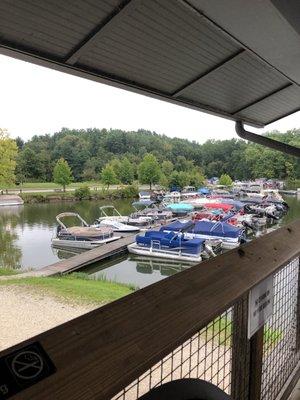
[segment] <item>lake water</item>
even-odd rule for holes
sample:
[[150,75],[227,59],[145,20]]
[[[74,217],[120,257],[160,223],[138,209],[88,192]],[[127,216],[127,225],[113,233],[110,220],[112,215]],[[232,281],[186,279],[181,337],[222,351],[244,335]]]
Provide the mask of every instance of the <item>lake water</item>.
[[[38,268],[71,256],[73,254],[60,250],[51,249],[51,239],[55,232],[56,224],[55,216],[61,212],[70,211],[78,212],[88,223],[92,223],[99,215],[99,207],[108,203],[106,202],[85,201],[74,203],[74,202],[39,204],[26,205],[19,207],[0,207],[0,267],[4,266],[19,269]],[[93,265],[84,270],[96,278],[104,276],[109,279],[124,283],[130,283],[141,288],[189,267],[189,265],[182,263],[175,263],[130,255]],[[285,197],[290,206],[289,212],[280,223],[282,225],[300,217],[300,198],[294,197]],[[111,203],[124,215],[132,211],[131,200],[119,200]]]

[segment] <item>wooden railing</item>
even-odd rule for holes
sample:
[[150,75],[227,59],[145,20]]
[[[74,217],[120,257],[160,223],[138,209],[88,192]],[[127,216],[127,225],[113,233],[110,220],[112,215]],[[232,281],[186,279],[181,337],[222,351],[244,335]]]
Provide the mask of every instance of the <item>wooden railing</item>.
[[[278,391],[283,390],[287,379],[292,377],[299,359],[299,347],[285,352],[284,335],[291,334],[287,321],[295,326],[296,339],[299,344],[299,320],[289,321],[284,313],[279,330],[276,320],[271,328],[260,329],[251,340],[247,340],[247,297],[250,289],[271,274],[279,274],[277,280],[284,282],[285,276],[289,273],[293,282],[292,288],[283,286],[286,301],[293,295],[299,312],[298,259],[300,252],[300,221],[296,221],[265,236],[184,271],[46,332],[1,353],[1,357],[38,340],[57,368],[55,373],[21,392],[16,398],[32,400],[43,399],[72,399],[76,400],[122,398],[135,399],[148,388],[165,381],[163,368],[170,368],[168,379],[177,378],[173,364],[178,350],[183,358],[187,342],[189,347],[189,366],[186,373],[182,367],[179,376],[194,376],[199,369],[192,366],[210,353],[209,377],[204,367],[201,377],[221,383],[234,399],[260,399],[273,400]],[[270,380],[272,371],[264,372],[264,363],[270,363],[276,348],[276,364],[286,362],[292,367],[276,387],[276,394]],[[143,390],[140,386],[134,394],[126,395],[128,385],[138,385],[146,375],[149,381]],[[156,383],[151,383],[151,370],[159,365],[161,377]],[[214,350],[218,365],[224,361],[224,370],[214,372]],[[196,338],[205,348],[206,355],[197,351]],[[167,367],[163,360],[170,360],[172,366]],[[279,345],[282,357],[278,359]],[[294,354],[292,364],[290,351]],[[280,302],[283,295],[279,294]],[[291,384],[284,393],[289,391]]]

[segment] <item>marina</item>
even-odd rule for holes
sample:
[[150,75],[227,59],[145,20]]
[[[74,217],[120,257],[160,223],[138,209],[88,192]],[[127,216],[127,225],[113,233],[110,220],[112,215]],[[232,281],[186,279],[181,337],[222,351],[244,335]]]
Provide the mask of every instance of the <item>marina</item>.
[[0,132],[0,327],[0,399],[32,400],[169,400],[300,400],[300,137],[299,118],[300,102],[299,1],[248,1],[144,0],[66,1],[4,1],[0,4],[0,49],[3,102]]
[[[0,211],[0,217],[4,247],[0,251],[1,262],[23,271],[31,275],[52,275],[58,273],[67,273],[75,271],[83,271],[98,279],[104,277],[110,280],[122,283],[127,283],[142,287],[182,270],[182,263],[186,264],[183,268],[189,268],[193,263],[183,260],[167,259],[142,255],[128,254],[127,246],[134,243],[136,233],[117,233],[117,235],[126,237],[84,253],[81,249],[63,248],[51,248],[51,240],[56,230],[55,217],[61,212],[76,211],[88,222],[92,223],[99,218],[99,208],[108,205],[103,202],[84,201],[73,204],[65,203],[43,204],[35,204],[18,207],[3,207]],[[297,218],[300,214],[300,200],[295,196],[285,196],[285,200],[289,205],[289,212],[278,221],[267,228],[264,224],[260,225],[255,235],[258,236],[283,225]],[[137,211],[132,206],[132,200],[123,199],[111,202],[123,218]],[[205,217],[202,210],[194,213],[197,221],[197,213],[202,214],[201,218]],[[154,264],[157,268],[149,268],[144,265]],[[215,213],[214,217],[216,222],[221,214]],[[11,256],[7,259],[8,248]],[[249,218],[249,213],[242,217]],[[167,263],[173,267],[165,267]],[[226,200],[229,204],[232,200]],[[158,268],[159,264],[163,268]]]

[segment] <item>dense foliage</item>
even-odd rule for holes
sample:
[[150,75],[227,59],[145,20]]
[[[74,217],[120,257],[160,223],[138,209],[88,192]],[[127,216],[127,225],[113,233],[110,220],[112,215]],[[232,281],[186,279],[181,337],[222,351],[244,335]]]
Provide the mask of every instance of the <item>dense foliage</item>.
[[55,165],[53,172],[53,181],[58,184],[63,186],[63,190],[65,191],[66,186],[70,184],[73,180],[72,172],[67,162],[64,158],[60,158]]
[[[93,129],[81,130],[72,130],[64,128],[58,133],[35,136],[25,144],[19,137],[16,141],[19,149],[16,172],[18,181],[51,181],[54,166],[59,158],[65,158],[72,171],[75,181],[98,179],[102,176],[108,187],[116,179],[123,183],[130,183],[140,175],[143,181],[150,182],[145,171],[139,166],[148,154],[155,156],[161,170],[159,181],[163,184],[193,183],[198,184],[203,180],[203,173],[206,177],[219,176],[227,174],[234,179],[249,179],[261,177],[285,179],[294,179],[300,177],[300,160],[266,148],[237,139],[225,140],[209,140],[201,145],[193,141],[176,138],[172,138],[152,132],[141,130],[134,132],[127,132],[120,130]],[[300,147],[300,130],[292,130],[285,133],[271,132],[267,136]],[[155,179],[151,178],[152,183],[157,181],[157,171],[155,166]]]
[[0,185],[4,185],[13,183],[15,179],[14,171],[16,166],[17,148],[16,142],[14,140],[10,139],[6,130],[0,128]]

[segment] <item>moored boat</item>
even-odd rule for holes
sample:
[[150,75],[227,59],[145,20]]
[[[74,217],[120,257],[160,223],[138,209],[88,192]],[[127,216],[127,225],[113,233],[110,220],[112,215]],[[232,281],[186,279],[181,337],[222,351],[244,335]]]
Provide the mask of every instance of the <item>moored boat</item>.
[[172,203],[167,205],[166,208],[167,208],[172,211],[173,214],[178,215],[185,215],[193,211],[194,207],[190,204],[185,202],[180,202],[182,203]]
[[135,226],[127,224],[112,218],[107,218],[109,219],[102,219],[98,224],[92,225],[95,227],[99,228],[106,227],[110,227],[114,232],[118,232],[123,233],[137,232],[141,229],[137,226]]
[[136,201],[138,202],[133,202],[132,205],[134,207],[136,211],[132,213],[130,217],[133,218],[145,217],[150,219],[152,221],[150,222],[155,222],[172,218],[172,211],[167,209],[164,205],[157,206],[154,201]]
[[[66,212],[58,215],[56,217],[58,224],[56,231],[56,236],[52,240],[52,245],[54,246],[61,247],[87,249],[91,249],[99,246],[116,240],[120,238],[120,236],[115,236],[112,228],[107,227],[103,227],[99,228],[89,226],[85,220],[77,213],[70,212]],[[67,227],[67,225],[62,222],[62,218],[70,217],[79,219],[81,225]]]
[[175,260],[194,262],[198,262],[202,261],[202,254],[205,250],[205,241],[201,239],[188,239],[180,233],[179,234],[172,231],[168,232],[160,231],[148,231],[143,235],[137,235],[135,243],[130,244],[128,247],[128,251],[133,254],[152,257],[165,258]]
[[95,222],[93,226],[96,227],[102,227],[107,226],[112,228],[116,232],[136,232],[140,230],[138,226],[133,219],[134,226],[130,224],[130,220],[131,220],[129,216],[122,216],[119,212],[115,207],[111,205],[99,207],[100,211],[100,216]]
[[245,239],[245,229],[241,227],[237,227],[229,224],[229,223],[221,221],[205,221],[203,220],[194,222],[190,220],[186,221],[176,221],[162,227],[161,230],[168,232],[172,231],[175,232],[182,232],[186,238],[198,238],[206,240],[216,239],[222,241],[222,249],[230,249],[238,247]]
[[0,207],[3,206],[14,206],[23,205],[24,203],[23,199],[19,196],[15,195],[0,195]]

